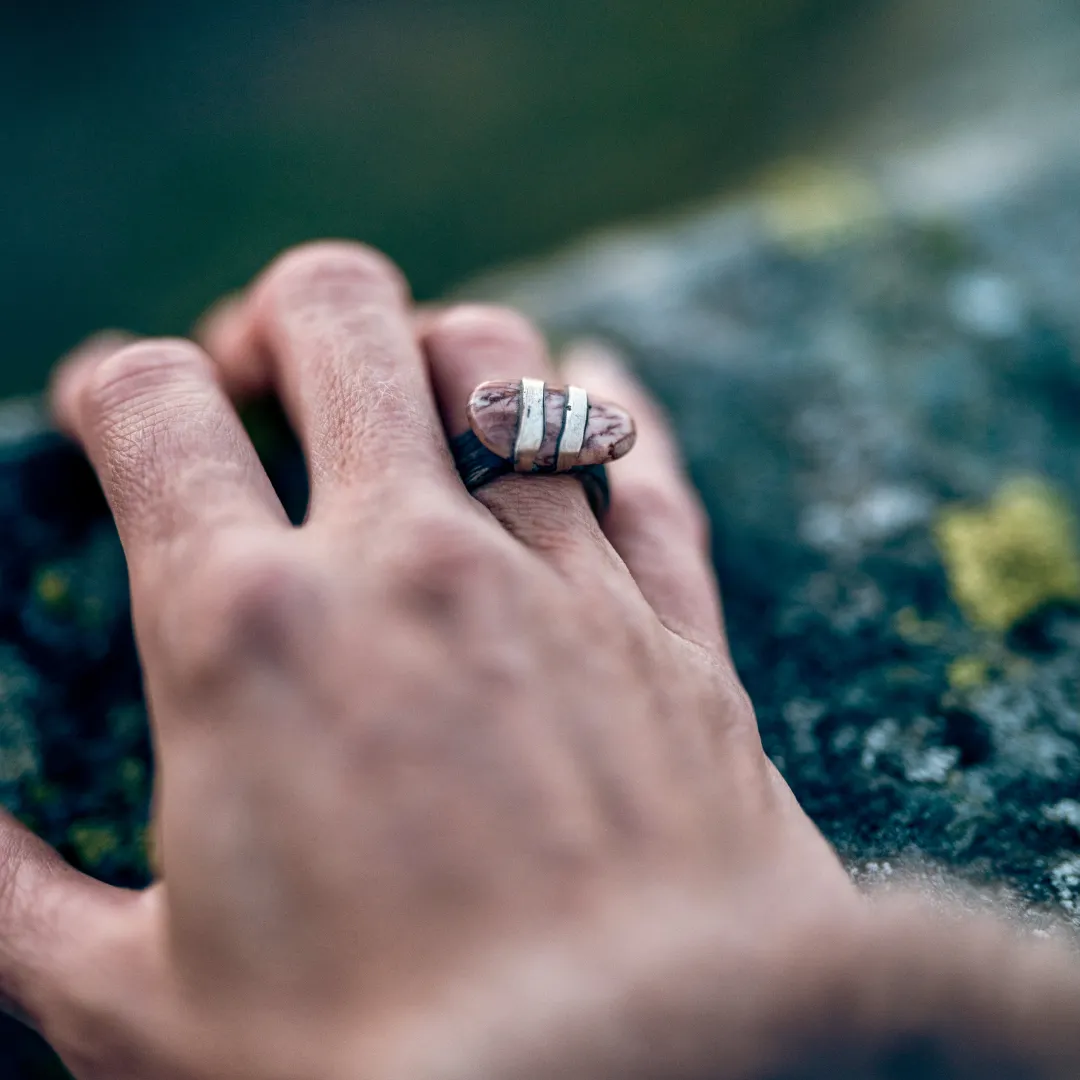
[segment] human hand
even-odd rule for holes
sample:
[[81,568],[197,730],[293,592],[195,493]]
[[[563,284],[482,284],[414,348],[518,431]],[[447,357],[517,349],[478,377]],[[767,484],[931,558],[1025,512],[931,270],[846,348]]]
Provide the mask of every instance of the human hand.
[[[528,1044],[530,1068],[595,1034],[598,1011],[623,1009],[647,1024],[657,985],[687,984],[688,961],[740,984],[782,940],[860,917],[861,905],[839,863],[762,752],[752,710],[727,654],[702,513],[680,470],[671,436],[645,393],[602,351],[585,347],[567,358],[567,378],[628,407],[638,420],[638,448],[611,468],[613,504],[601,530],[575,478],[509,476],[467,496],[447,452],[447,437],[464,429],[467,395],[484,379],[557,378],[539,335],[517,314],[469,306],[418,317],[399,273],[382,257],[357,245],[326,243],[298,249],[278,260],[242,298],[208,322],[204,352],[188,341],[91,342],[67,362],[54,383],[57,419],[85,446],[111,504],[128,559],[135,625],[152,717],[157,772],[154,821],[162,880],[141,894],[116,891],[77,875],[16,826],[7,825],[0,877],[0,991],[51,1040],[80,1079],[493,1076]],[[304,447],[313,489],[304,526],[290,526],[228,397],[267,385],[278,392]]]

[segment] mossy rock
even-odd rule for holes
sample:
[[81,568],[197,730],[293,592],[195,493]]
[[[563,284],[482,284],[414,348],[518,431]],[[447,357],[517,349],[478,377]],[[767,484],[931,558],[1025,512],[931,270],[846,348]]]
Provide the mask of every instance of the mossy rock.
[[[1080,923],[1080,559],[1076,523],[1080,502],[1080,321],[1071,301],[1080,272],[1080,238],[1073,208],[1080,163],[1055,160],[1009,191],[931,214],[891,203],[872,182],[802,165],[747,197],[669,224],[598,240],[551,262],[488,279],[471,290],[530,308],[557,340],[598,334],[620,344],[669,410],[714,524],[714,548],[736,662],[756,704],[764,745],[858,879],[887,879],[907,862],[932,875],[981,883],[1041,934],[1061,920]],[[108,880],[135,886],[148,878],[146,818],[152,769],[120,547],[95,480],[77,450],[42,427],[32,407],[16,401],[0,411],[0,798],[76,864]],[[303,507],[304,475],[295,448],[264,415],[255,427],[272,476],[295,514]]]
[[776,168],[743,195],[675,222],[590,239],[556,259],[495,274],[465,291],[525,307],[560,341],[599,335],[619,344],[670,412],[714,526],[714,547],[735,661],[755,702],[765,747],[857,877],[887,879],[905,865],[937,880],[963,879],[983,886],[1041,933],[1061,919],[1080,925],[1080,815],[1071,811],[1080,785],[1080,320],[1074,299],[1080,268],[1080,235],[1073,198],[1080,172],[1074,151],[1049,144],[1023,156],[1025,183],[953,185],[946,201],[914,184],[910,160],[880,161],[866,175],[826,162],[797,161]]

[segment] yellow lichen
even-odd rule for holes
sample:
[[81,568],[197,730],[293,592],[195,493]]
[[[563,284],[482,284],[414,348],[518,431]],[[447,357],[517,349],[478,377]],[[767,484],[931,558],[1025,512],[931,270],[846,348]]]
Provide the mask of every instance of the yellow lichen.
[[67,597],[69,589],[69,583],[66,577],[54,570],[49,569],[40,573],[36,581],[36,592],[41,601],[47,605],[52,606],[62,603]]
[[57,785],[49,783],[39,778],[31,781],[27,784],[25,791],[26,797],[30,804],[36,807],[55,802],[62,798],[62,791]]
[[120,843],[116,830],[108,825],[95,822],[77,822],[68,829],[68,838],[84,866],[94,868],[104,859],[113,854],[119,849]]
[[968,691],[976,689],[986,683],[989,672],[989,666],[986,660],[978,656],[966,655],[955,658],[949,665],[947,671],[947,679],[951,689],[959,691]]
[[882,200],[876,188],[862,176],[848,169],[822,162],[791,160],[767,172],[758,186],[757,201],[764,225],[773,238],[795,249],[814,251],[869,231],[884,219]]
[[907,643],[920,646],[929,646],[941,643],[947,628],[939,621],[922,619],[914,607],[908,606],[899,610],[894,616],[893,625],[897,634]]
[[134,758],[125,758],[118,767],[117,773],[121,788],[127,800],[134,803],[142,799],[145,793],[146,779],[146,769],[142,762]]
[[1051,600],[1080,601],[1080,564],[1075,517],[1060,495],[1045,481],[1031,477],[1006,481],[989,504],[980,508],[956,506],[943,510],[936,524],[935,535],[948,576],[951,593],[969,621],[981,629],[1002,632]]
[[894,665],[885,669],[885,677],[890,684],[899,686],[919,684],[923,679],[923,673],[918,667],[911,665]]
[[1032,678],[1036,671],[1036,667],[1030,658],[1012,655],[1007,657],[1003,664],[1003,675],[1011,682],[1021,682]]

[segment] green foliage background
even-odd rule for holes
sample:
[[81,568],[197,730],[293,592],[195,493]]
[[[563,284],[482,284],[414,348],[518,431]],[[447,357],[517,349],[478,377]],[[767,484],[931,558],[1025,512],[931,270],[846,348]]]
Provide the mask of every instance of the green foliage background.
[[27,0],[0,5],[0,115],[6,152],[0,156],[0,322],[5,334],[0,393],[37,388],[55,355],[98,326],[117,325],[148,333],[181,333],[215,295],[240,285],[282,247],[318,235],[362,237],[386,249],[406,268],[420,297],[431,297],[479,268],[551,246],[589,226],[653,211],[714,190],[773,146],[791,103],[802,100],[808,55],[859,0],[576,0],[391,2],[387,0],[188,0],[180,5],[126,0]]

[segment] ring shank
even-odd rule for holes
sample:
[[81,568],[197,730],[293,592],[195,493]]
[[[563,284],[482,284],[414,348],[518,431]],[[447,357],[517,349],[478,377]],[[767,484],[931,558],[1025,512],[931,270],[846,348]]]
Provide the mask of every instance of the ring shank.
[[[471,493],[501,477],[516,472],[514,463],[499,456],[484,446],[473,431],[469,430],[450,440],[450,446],[458,472],[467,490]],[[602,465],[574,466],[563,474],[576,477],[583,485],[591,507],[598,518],[602,517],[610,503],[610,488],[606,468]],[[549,472],[534,475],[554,475]]]

